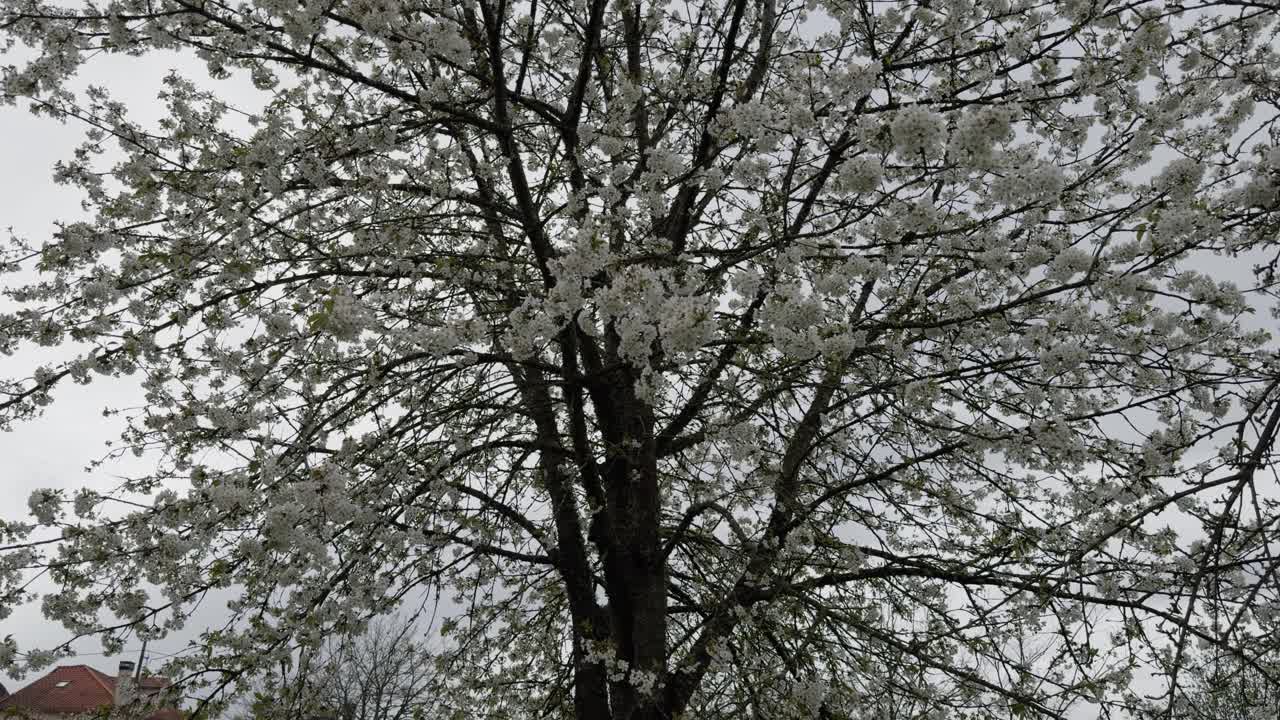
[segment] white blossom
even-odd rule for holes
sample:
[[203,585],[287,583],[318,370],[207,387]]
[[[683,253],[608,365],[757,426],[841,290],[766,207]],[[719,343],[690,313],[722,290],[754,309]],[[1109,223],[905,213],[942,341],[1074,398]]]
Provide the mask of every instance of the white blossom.
[[894,114],[891,127],[895,149],[904,156],[913,156],[931,152],[940,145],[945,136],[945,128],[944,119],[930,108],[919,105],[910,105],[899,110]]

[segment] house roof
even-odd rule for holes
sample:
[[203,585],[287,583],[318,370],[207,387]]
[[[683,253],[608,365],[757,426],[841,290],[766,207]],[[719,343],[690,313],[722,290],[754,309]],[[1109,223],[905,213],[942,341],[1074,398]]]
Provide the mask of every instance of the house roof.
[[[116,678],[86,665],[62,665],[28,685],[6,696],[0,697],[0,708],[18,708],[47,713],[80,713],[112,705]],[[140,685],[144,691],[159,691],[170,684],[166,678],[150,676],[141,678]],[[176,720],[182,716],[179,710],[167,708],[153,713],[147,720]]]

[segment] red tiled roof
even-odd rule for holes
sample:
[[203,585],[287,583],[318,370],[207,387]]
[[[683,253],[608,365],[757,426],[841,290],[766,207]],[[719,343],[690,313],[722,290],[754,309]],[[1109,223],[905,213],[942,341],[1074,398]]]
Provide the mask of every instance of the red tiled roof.
[[[81,712],[112,704],[114,679],[84,665],[58,666],[43,677],[5,697],[0,699],[0,708],[20,708],[57,713]],[[59,687],[60,682],[67,684]]]
[[[78,713],[92,711],[112,704],[116,678],[85,665],[64,665],[57,668],[23,688],[0,698],[0,708],[26,709],[47,713]],[[168,680],[161,677],[150,676],[141,678],[140,685],[144,690],[159,690],[168,686]],[[181,712],[170,707],[153,713],[147,720],[180,720]]]

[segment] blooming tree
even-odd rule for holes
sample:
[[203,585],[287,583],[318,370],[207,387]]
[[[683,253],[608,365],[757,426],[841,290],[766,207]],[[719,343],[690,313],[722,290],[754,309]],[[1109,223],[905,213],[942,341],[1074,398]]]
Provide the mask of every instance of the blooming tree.
[[361,635],[328,636],[319,649],[300,654],[296,662],[289,662],[261,674],[250,696],[241,696],[239,705],[229,716],[246,720],[279,717],[282,709],[286,717],[325,718],[335,720],[420,720],[437,717],[435,691],[439,685],[430,669],[433,658],[413,617],[375,620]]
[[[1280,366],[1263,322],[1275,298],[1280,202],[1280,86],[1275,2],[740,0],[401,0],[211,2],[119,0],[72,7],[35,0],[2,0],[0,22],[8,46],[31,53],[3,70],[4,101],[87,126],[87,138],[55,176],[83,191],[91,220],[59,224],[51,239],[8,244],[0,348],[61,347],[61,359],[0,383],[0,421],[14,424],[96,376],[139,375],[146,404],[128,415],[124,445],[156,463],[110,494],[43,490],[29,500],[34,522],[3,524],[0,610],[33,599],[26,580],[42,569],[57,587],[42,597],[45,615],[116,650],[129,632],[172,633],[210,592],[232,596],[227,626],[203,633],[168,669],[190,686],[219,690],[428,592],[444,599],[439,699],[461,717],[691,718],[1058,717],[1077,710],[1174,716],[1187,701],[1193,658],[1212,652],[1272,684],[1280,642],[1276,488],[1269,460],[1280,422]],[[108,91],[67,82],[105,53],[198,55],[212,77],[243,76],[270,97],[262,108],[234,108],[192,76],[168,76],[159,125],[139,125]],[[60,651],[3,644],[0,661],[19,669],[50,661]]]
[[1280,714],[1280,685],[1273,680],[1277,669],[1252,667],[1229,654],[1219,654],[1210,650],[1189,667],[1194,680],[1189,683],[1186,705],[1177,714],[1189,720],[1225,720],[1229,719],[1268,720]]

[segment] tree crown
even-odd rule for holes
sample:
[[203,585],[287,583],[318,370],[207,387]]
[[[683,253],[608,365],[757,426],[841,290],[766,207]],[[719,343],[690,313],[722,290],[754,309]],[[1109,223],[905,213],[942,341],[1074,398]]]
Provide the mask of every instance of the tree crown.
[[[117,650],[128,633],[172,633],[209,592],[233,593],[228,626],[206,632],[170,669],[190,685],[221,689],[427,591],[452,607],[438,660],[439,701],[469,716],[615,718],[1062,716],[1075,703],[1167,716],[1182,707],[1201,651],[1227,655],[1274,683],[1276,515],[1269,457],[1280,421],[1274,344],[1250,315],[1272,303],[1280,167],[1274,6],[1229,3],[773,0],[281,3],[110,2],[71,9],[29,0],[5,0],[0,16],[7,47],[29,46],[32,59],[3,69],[4,99],[89,129],[56,178],[83,189],[91,220],[62,223],[48,242],[10,244],[0,350],[65,346],[66,358],[0,384],[0,423],[31,418],[66,385],[137,373],[146,404],[130,414],[125,447],[156,455],[156,469],[119,489],[148,501],[124,515],[105,510],[103,493],[42,490],[29,499],[37,526],[4,523],[0,608],[27,600],[29,570],[44,567],[57,587],[42,598],[46,615]],[[145,55],[165,48],[196,54],[213,77],[244,76],[269,96],[263,108],[239,108],[177,72],[166,79],[164,121],[144,128],[102,88],[75,93],[66,81],[103,51]],[[0,662],[33,667],[56,656],[4,645]]]

